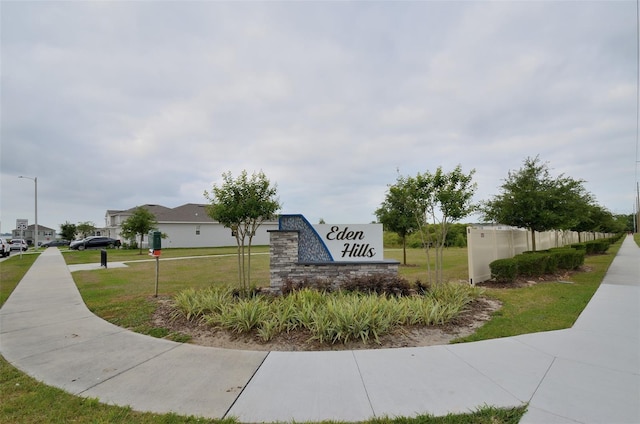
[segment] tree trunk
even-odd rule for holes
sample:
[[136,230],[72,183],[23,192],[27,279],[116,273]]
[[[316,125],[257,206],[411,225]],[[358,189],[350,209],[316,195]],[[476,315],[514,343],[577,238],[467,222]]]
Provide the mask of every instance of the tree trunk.
[[242,283],[242,287],[246,292],[246,264],[245,251],[245,247],[244,238],[242,239],[241,250],[241,267]]
[[402,238],[403,244],[403,263],[406,267],[407,263],[406,244],[406,236],[405,234]]
[[248,251],[248,257],[247,259],[248,263],[247,274],[248,286],[250,289],[251,285],[251,249],[252,241],[252,237],[250,234],[249,238]]
[[240,239],[236,234],[237,249],[238,269],[238,279],[239,287],[242,288],[242,280],[241,259],[241,246]]
[[536,252],[536,247],[535,230],[533,229],[531,229],[532,243],[532,251]]

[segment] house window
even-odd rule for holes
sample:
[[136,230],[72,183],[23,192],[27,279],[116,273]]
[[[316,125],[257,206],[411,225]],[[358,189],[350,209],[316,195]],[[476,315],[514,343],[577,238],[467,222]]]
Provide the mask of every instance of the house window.
[[200,225],[197,225],[196,228],[196,235],[200,235]]

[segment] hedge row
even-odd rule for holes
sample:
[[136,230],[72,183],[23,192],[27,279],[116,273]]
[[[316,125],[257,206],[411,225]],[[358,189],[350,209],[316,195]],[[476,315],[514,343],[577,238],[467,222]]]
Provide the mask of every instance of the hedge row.
[[574,270],[584,264],[585,255],[601,254],[605,253],[611,244],[615,242],[622,236],[605,239],[595,240],[582,243],[573,244],[569,247],[557,248],[536,252],[524,252],[512,258],[502,259],[494,261],[490,264],[491,275],[494,280],[501,282],[512,282],[519,277],[538,277],[548,274],[553,274],[561,270]]
[[538,252],[527,252],[508,259],[500,259],[492,262],[490,266],[492,278],[500,282],[512,282],[519,277],[538,277],[547,274],[553,274],[561,270],[574,270],[584,264],[585,254],[585,250],[580,250],[573,248],[559,248]]
[[616,238],[611,238],[595,240],[571,245],[572,248],[583,250],[585,251],[587,255],[602,254],[606,253],[611,244],[615,243],[620,237],[614,237]]

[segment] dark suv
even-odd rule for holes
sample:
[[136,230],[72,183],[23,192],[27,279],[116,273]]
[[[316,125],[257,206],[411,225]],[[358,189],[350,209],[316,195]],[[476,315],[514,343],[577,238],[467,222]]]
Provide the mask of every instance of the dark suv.
[[120,240],[102,236],[92,236],[81,240],[77,240],[70,243],[69,248],[77,250],[82,250],[94,248],[112,248],[121,246]]

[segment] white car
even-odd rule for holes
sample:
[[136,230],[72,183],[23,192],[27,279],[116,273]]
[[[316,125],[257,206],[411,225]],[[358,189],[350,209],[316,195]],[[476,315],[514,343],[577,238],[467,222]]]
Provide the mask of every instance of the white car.
[[5,257],[10,256],[10,245],[5,238],[0,238],[0,255],[1,257]]
[[12,251],[16,250],[21,251],[25,251],[28,249],[28,245],[24,239],[13,239],[11,240],[10,249]]

